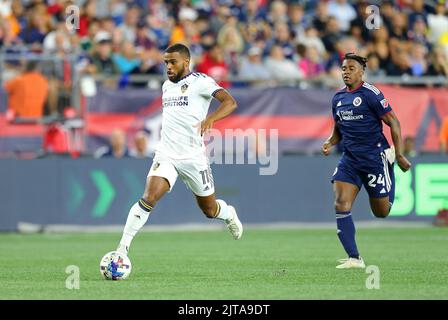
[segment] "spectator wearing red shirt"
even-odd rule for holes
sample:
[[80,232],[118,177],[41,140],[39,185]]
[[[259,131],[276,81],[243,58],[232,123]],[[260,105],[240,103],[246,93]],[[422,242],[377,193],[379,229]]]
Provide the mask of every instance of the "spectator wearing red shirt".
[[204,57],[201,63],[197,65],[196,69],[197,71],[208,75],[214,79],[218,84],[224,88],[229,88],[231,85],[228,80],[229,74],[229,68],[224,59],[224,55],[222,50],[220,46],[215,43],[204,55]]

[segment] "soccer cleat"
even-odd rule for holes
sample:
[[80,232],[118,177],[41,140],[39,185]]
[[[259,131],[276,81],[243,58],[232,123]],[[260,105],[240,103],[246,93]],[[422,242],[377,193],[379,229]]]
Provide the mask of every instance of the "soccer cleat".
[[239,240],[241,237],[243,233],[243,227],[237,215],[236,211],[234,207],[229,205],[227,209],[231,211],[232,217],[232,218],[226,221],[225,222],[225,223],[235,240]]
[[360,268],[365,268],[365,264],[362,258],[360,256],[359,259],[353,258],[340,259],[339,261],[341,264],[335,267],[338,269]]
[[128,256],[129,251],[129,247],[122,244],[120,244],[117,249],[116,251],[125,255]]
[[393,145],[389,148],[384,150],[384,152],[386,156],[386,158],[391,165],[395,162],[395,148]]

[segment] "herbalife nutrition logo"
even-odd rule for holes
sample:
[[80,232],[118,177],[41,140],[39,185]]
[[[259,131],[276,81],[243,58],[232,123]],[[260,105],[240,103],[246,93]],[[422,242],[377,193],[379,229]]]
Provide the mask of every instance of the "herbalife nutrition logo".
[[67,7],[65,11],[66,15],[66,27],[69,32],[73,34],[74,33],[79,29],[80,11],[79,7],[75,5],[71,5]]

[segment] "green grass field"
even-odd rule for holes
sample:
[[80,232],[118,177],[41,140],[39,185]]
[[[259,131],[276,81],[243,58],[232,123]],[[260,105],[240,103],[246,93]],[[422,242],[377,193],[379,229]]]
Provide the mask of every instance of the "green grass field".
[[[103,254],[114,249],[121,235],[117,233],[80,234],[0,234],[0,249],[3,269],[0,275],[0,299],[206,299],[448,299],[448,229],[427,227],[423,228],[407,228],[357,229],[358,245],[367,265],[377,265],[380,271],[380,289],[367,289],[365,283],[369,274],[360,269],[336,270],[336,259],[344,257],[344,253],[338,241],[335,231],[331,229],[263,230],[247,230],[240,241],[233,240],[227,231],[179,232],[142,232],[135,238],[130,254],[134,269],[128,280],[122,281],[104,281],[99,272],[99,261]],[[65,272],[67,265],[77,265],[80,269],[80,290],[65,289],[65,280],[70,275]]]

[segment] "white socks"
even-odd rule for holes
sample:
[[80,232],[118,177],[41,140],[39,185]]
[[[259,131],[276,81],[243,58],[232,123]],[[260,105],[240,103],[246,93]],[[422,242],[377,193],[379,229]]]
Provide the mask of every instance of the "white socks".
[[226,221],[231,219],[233,218],[231,215],[230,211],[228,210],[228,206],[226,202],[220,199],[219,199],[216,201],[219,207],[219,214],[215,217],[218,219]]
[[[140,201],[134,204],[131,208],[129,212],[128,216],[120,243],[119,249],[125,247],[127,252],[134,237],[137,233],[146,223],[151,212],[151,209],[148,204],[144,203],[142,204],[142,199]],[[146,210],[142,209],[142,205],[144,206]]]

